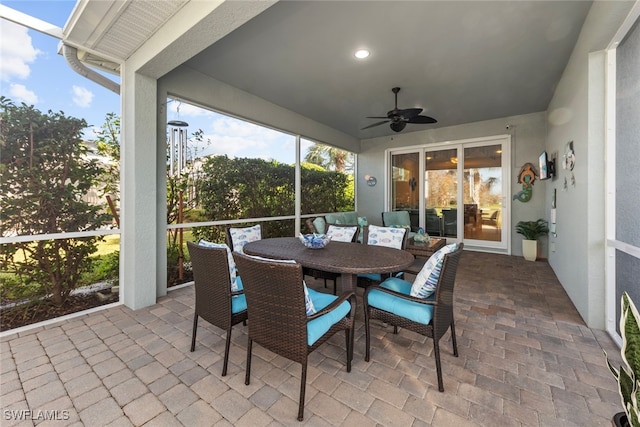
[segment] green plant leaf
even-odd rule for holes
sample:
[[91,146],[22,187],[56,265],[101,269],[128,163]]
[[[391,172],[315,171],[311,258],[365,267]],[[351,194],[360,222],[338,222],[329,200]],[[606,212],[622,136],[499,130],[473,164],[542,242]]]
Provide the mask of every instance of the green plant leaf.
[[619,322],[619,326],[622,338],[621,355],[625,366],[621,366],[618,371],[614,368],[607,357],[606,352],[604,352],[606,358],[607,366],[618,383],[621,402],[626,414],[629,424],[634,427],[640,427],[640,418],[638,406],[640,399],[640,387],[638,383],[638,369],[640,369],[640,315],[629,295],[625,292],[622,296],[621,301],[621,314]]
[[640,372],[640,316],[634,304],[630,299],[626,291],[622,297],[622,314],[620,324],[620,329],[623,335],[623,345],[621,352],[623,359],[628,366],[631,372],[635,373]]

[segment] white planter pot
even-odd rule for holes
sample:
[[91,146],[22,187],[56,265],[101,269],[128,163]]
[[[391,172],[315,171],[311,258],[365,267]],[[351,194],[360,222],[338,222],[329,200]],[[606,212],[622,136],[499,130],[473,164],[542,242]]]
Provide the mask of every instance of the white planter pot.
[[522,242],[522,246],[523,254],[524,258],[529,261],[536,261],[537,255],[537,240],[523,240]]

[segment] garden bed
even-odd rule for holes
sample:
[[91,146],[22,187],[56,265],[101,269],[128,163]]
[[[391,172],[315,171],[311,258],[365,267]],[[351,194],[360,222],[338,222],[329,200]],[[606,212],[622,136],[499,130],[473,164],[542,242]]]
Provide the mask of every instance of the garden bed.
[[93,293],[83,293],[69,296],[65,304],[61,306],[56,306],[50,299],[43,299],[38,301],[17,305],[2,309],[0,315],[0,331],[6,331],[62,316],[78,312],[118,301],[118,296],[102,301],[97,298],[97,291]]

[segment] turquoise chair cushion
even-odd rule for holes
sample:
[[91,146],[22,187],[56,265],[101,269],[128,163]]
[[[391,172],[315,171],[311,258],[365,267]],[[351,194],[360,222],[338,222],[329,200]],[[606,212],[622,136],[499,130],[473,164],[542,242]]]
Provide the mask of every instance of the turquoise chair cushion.
[[384,220],[385,226],[410,226],[410,216],[408,211],[389,211],[384,213]]
[[[350,312],[351,308],[349,301],[345,301],[333,310],[307,323],[307,342],[310,347],[312,345],[321,337],[336,323],[346,316]],[[329,305],[339,297],[330,294],[327,294],[316,291],[312,289],[308,289],[309,295],[317,311],[320,311]]]
[[[422,324],[429,324],[433,316],[433,306],[418,303],[411,301],[404,300],[398,297],[373,289],[368,294],[368,304],[379,309],[386,311]],[[384,281],[380,286],[397,292],[405,295],[409,295],[411,290],[412,284],[402,279],[393,277]]]
[[381,274],[377,273],[367,273],[365,274],[358,274],[357,278],[358,277],[361,278],[365,278],[370,280],[380,282],[381,280]]
[[321,217],[317,217],[312,222],[318,234],[325,234],[326,232],[326,223],[325,219]]
[[411,231],[411,226],[410,215],[408,211],[388,211],[384,213],[384,222],[385,226],[390,227],[402,227],[407,228],[409,234],[407,238],[410,239],[415,236],[416,233]]
[[[232,313],[234,314],[239,313],[247,309],[246,296],[243,294],[235,296],[231,297],[232,307]],[[236,283],[238,287],[238,290],[243,290],[243,285],[240,277],[238,276],[236,279]]]
[[337,213],[327,214],[325,218],[326,222],[329,223],[344,225],[358,225],[358,216],[357,212],[341,212]]
[[[382,275],[379,273],[368,273],[364,274],[358,274],[357,278],[358,277],[365,278],[374,281],[381,282],[382,280]],[[399,272],[394,275],[394,277],[399,278],[403,276],[405,272]]]

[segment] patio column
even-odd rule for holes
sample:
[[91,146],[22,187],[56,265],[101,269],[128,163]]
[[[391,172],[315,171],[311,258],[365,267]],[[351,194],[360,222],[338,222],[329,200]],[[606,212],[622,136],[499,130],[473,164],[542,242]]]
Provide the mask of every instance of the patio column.
[[121,254],[120,261],[121,297],[125,305],[135,310],[155,304],[157,295],[166,294],[166,284],[165,275],[160,273],[161,268],[165,263],[165,242],[161,237],[165,232],[164,216],[161,215],[164,204],[159,202],[159,196],[165,193],[158,188],[165,183],[158,180],[158,158],[160,154],[158,148],[156,101],[157,97],[157,80],[137,73],[124,63],[122,73],[122,106],[121,181]]

